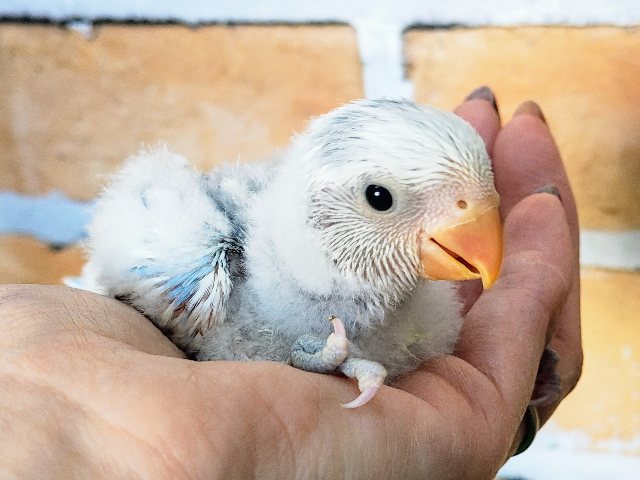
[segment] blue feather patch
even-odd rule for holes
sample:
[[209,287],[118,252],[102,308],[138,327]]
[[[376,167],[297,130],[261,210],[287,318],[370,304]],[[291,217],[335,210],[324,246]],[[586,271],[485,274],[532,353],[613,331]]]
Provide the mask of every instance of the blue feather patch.
[[176,305],[180,305],[184,304],[195,295],[203,278],[210,274],[213,269],[213,263],[211,257],[205,256],[198,261],[194,266],[187,270],[171,277],[164,283],[164,287],[170,300]]
[[150,278],[168,278],[167,280],[159,282],[157,286],[165,290],[169,300],[176,305],[182,305],[195,295],[199,287],[200,281],[213,271],[213,264],[211,256],[203,256],[195,265],[185,268],[182,272],[172,275],[166,270],[161,268],[144,265],[135,266],[129,270],[141,277]]

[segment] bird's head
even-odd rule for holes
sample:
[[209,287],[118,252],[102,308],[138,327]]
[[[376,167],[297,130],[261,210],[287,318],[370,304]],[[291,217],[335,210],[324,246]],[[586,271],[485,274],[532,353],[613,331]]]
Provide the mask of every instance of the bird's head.
[[391,301],[399,301],[413,288],[419,278],[454,280],[481,279],[486,289],[494,282],[499,272],[502,254],[502,236],[498,212],[499,198],[494,186],[491,164],[482,139],[467,122],[453,114],[403,100],[382,99],[352,102],[316,119],[296,141],[305,148],[304,170],[309,182],[307,193],[309,225],[318,230],[321,243],[329,259],[345,274],[351,275],[379,290],[386,292]]

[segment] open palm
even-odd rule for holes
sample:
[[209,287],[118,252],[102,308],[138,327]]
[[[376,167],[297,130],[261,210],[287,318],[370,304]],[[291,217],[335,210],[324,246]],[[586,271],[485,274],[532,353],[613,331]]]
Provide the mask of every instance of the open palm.
[[[60,287],[3,287],[0,292],[0,425],[0,475],[27,478],[42,475],[65,478],[131,477],[160,478],[491,478],[512,452],[514,439],[532,392],[541,352],[548,341],[560,355],[559,371],[565,396],[577,383],[581,362],[578,301],[577,222],[574,203],[557,150],[543,120],[525,110],[501,129],[497,115],[488,102],[471,99],[456,110],[479,130],[492,154],[505,225],[505,257],[501,277],[492,289],[482,294],[468,311],[456,354],[436,359],[406,377],[395,387],[384,387],[372,403],[350,412],[338,404],[353,397],[356,386],[344,378],[302,372],[284,364],[265,362],[195,362],[188,360],[146,318],[116,300]],[[563,203],[550,194],[529,195],[548,182],[559,186]],[[540,412],[546,420],[554,405]]]

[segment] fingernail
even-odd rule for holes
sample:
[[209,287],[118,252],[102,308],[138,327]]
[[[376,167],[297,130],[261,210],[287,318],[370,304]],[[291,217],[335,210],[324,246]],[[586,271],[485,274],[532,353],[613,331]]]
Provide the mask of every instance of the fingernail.
[[526,101],[516,108],[514,113],[514,117],[520,115],[526,114],[538,117],[542,122],[546,124],[546,119],[542,111],[536,102],[532,101]]
[[559,190],[557,186],[553,184],[548,184],[544,186],[537,189],[534,193],[545,193],[550,194],[556,196],[562,203],[562,198]]
[[552,366],[556,366],[560,358],[560,355],[551,347],[547,345],[543,351],[542,358],[541,362],[547,362]]
[[480,99],[489,102],[496,112],[498,114],[498,108],[494,93],[488,86],[481,86],[472,91],[465,99],[465,101],[474,100]]

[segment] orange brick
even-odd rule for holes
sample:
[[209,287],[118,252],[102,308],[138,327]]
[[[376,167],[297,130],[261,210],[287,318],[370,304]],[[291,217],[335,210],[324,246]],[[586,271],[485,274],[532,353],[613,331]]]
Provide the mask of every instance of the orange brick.
[[68,247],[62,250],[54,250],[32,238],[23,236],[6,236],[0,236],[0,284],[14,283],[45,284],[61,284],[63,276],[72,276],[79,275],[85,261],[85,257],[80,247]]
[[90,40],[73,31],[54,26],[0,24],[0,188],[35,194],[57,188],[78,199],[89,199],[98,192],[106,174],[112,172],[127,156],[137,152],[141,145],[164,141],[203,170],[221,162],[259,158],[286,144],[292,132],[302,129],[309,118],[362,95],[361,71],[354,31],[348,26],[211,26],[196,28],[173,25],[154,26],[114,25],[97,26]]
[[640,323],[638,313],[640,309],[640,273],[625,273],[594,270],[584,270],[582,274],[582,302],[583,344],[585,354],[583,376],[576,388],[557,410],[553,418],[562,429],[586,431],[594,441],[604,441],[612,439],[627,440],[636,439],[640,432]]
[[591,28],[532,27],[435,30],[412,30],[406,36],[406,51],[409,73],[416,86],[416,96],[419,101],[452,109],[475,87],[485,84],[490,85],[496,93],[503,117],[507,120],[518,104],[525,99],[534,99],[540,103],[566,162],[571,183],[575,190],[582,227],[589,229],[620,230],[640,228],[640,63],[640,28],[595,27]]

